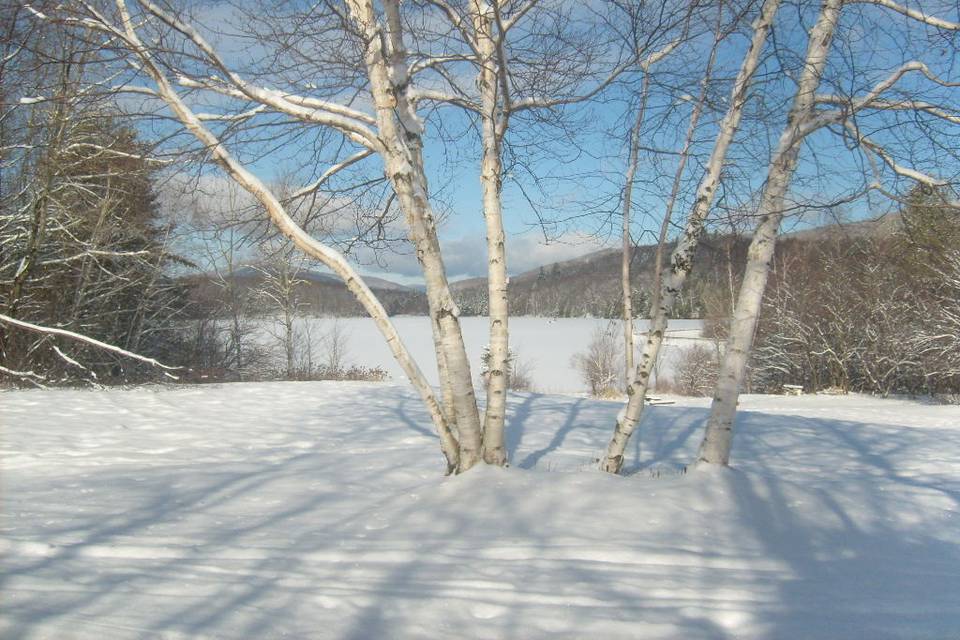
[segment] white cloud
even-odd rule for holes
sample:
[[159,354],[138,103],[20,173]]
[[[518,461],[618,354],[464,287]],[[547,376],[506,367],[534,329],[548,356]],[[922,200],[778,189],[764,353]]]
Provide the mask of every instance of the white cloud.
[[[181,238],[178,249],[193,259],[198,250],[196,244],[202,232],[243,219],[255,204],[251,196],[228,178],[215,172],[193,176],[178,174],[170,176],[159,188],[162,208],[171,219],[177,221],[186,237]],[[610,246],[610,239],[601,239],[579,232],[568,232],[547,242],[537,229],[507,236],[507,261],[510,274],[515,275],[548,264],[578,257]],[[404,284],[418,284],[422,282],[422,271],[408,242],[400,241],[393,244],[393,251],[376,251],[370,247],[357,245],[349,259],[360,267],[361,272],[389,279]],[[473,233],[463,233],[453,237],[441,231],[441,242],[448,278],[452,280],[486,276],[487,252],[485,235],[482,228]],[[342,239],[357,229],[351,216],[347,215],[329,220],[327,225]],[[384,228],[385,236],[392,238],[405,238],[407,229],[401,220],[392,220]],[[248,245],[241,251],[254,255],[257,247]],[[259,224],[251,222],[239,227],[248,231]],[[266,222],[257,218],[260,225]]]
[[[578,257],[610,246],[608,242],[581,233],[571,232],[549,242],[544,241],[542,234],[532,231],[521,234],[508,234],[507,239],[507,262],[510,274],[515,275],[548,264]],[[448,277],[452,280],[486,276],[486,240],[482,232],[441,241]],[[366,267],[365,272],[408,284],[420,282],[421,268],[412,254],[380,256],[385,267],[379,269]],[[370,255],[361,256],[361,261],[368,261]]]

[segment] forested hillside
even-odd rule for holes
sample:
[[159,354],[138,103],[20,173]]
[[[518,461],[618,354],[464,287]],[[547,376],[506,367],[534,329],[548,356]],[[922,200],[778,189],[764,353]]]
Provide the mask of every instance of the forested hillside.
[[[557,317],[618,317],[621,297],[619,277],[621,251],[607,248],[572,260],[548,264],[509,278],[509,297],[511,313],[518,315]],[[742,264],[747,240],[726,236],[716,236],[705,241],[698,254],[698,263],[674,316],[698,318],[706,313],[711,289],[719,282],[725,282],[731,266],[735,273]],[[249,299],[251,314],[265,309],[256,304],[257,291],[264,288],[265,272],[246,266],[231,276],[201,274],[183,278],[193,288],[196,313],[214,313],[228,305],[230,297],[238,295]],[[301,312],[313,315],[350,316],[364,315],[362,309],[342,283],[331,276],[305,270],[296,277]],[[420,290],[377,278],[368,278],[372,289],[376,292],[390,315],[417,315],[427,313],[426,295]],[[636,246],[633,256],[634,307],[642,317],[649,306],[655,246]],[[450,284],[462,316],[486,315],[488,310],[486,278],[472,278]]]
[[[511,314],[527,316],[619,318],[621,310],[620,268],[622,255],[620,249],[604,249],[574,259],[547,264],[511,277],[508,291]],[[681,294],[673,314],[676,318],[706,318],[724,314],[743,267],[748,239],[741,236],[713,234],[706,237],[698,249],[694,269]],[[197,274],[183,279],[193,288],[196,313],[215,314],[226,306],[230,296],[239,295],[248,299],[251,314],[270,310],[256,303],[258,292],[264,288],[265,270],[243,266],[230,277],[223,274]],[[363,310],[340,280],[327,274],[303,270],[296,277],[298,303],[302,313],[345,317],[363,315]],[[889,237],[900,229],[898,216],[888,216],[876,221],[818,227],[787,235],[778,255],[789,255],[808,245],[815,245],[828,238],[843,245],[856,239]],[[421,289],[400,285],[385,279],[368,277],[369,283],[391,315],[418,315],[427,313],[426,295]],[[656,245],[635,246],[632,256],[631,271],[636,317],[646,317],[649,309]],[[471,278],[450,283],[455,299],[463,316],[488,315],[486,278]],[[674,248],[672,243],[666,247],[667,254]]]

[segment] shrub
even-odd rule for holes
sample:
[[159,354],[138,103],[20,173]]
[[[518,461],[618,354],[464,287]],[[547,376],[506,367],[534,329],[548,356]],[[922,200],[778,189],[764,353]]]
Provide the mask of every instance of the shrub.
[[607,398],[619,396],[625,385],[622,377],[623,367],[623,359],[622,348],[616,328],[612,324],[606,328],[597,327],[594,331],[586,351],[574,355],[571,360],[571,364],[579,371],[591,394],[596,397]]
[[518,358],[511,358],[508,382],[508,389],[515,391],[534,391],[532,372],[533,366],[531,361]]
[[[515,391],[533,391],[532,372],[532,362],[521,360],[513,350],[509,349],[506,365],[507,389]],[[490,347],[485,345],[481,354],[481,369],[480,378],[484,387],[488,383],[491,356]]]
[[380,382],[385,380],[389,377],[386,371],[380,367],[366,367],[355,365],[348,367],[334,368],[326,367],[322,367],[318,369],[310,379],[319,380],[358,381],[363,381]]
[[705,397],[711,395],[716,383],[719,368],[715,352],[703,345],[696,345],[684,350],[676,366],[673,377],[672,391],[680,395]]

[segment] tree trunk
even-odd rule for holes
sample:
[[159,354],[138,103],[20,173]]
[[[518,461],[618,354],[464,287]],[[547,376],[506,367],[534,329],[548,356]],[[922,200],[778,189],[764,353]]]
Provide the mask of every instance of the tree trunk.
[[660,304],[653,310],[648,334],[633,380],[628,388],[628,401],[626,409],[616,424],[613,436],[601,464],[601,470],[617,474],[623,465],[626,446],[641,417],[652,370],[657,360],[668,322],[668,317],[692,268],[695,251],[703,232],[705,218],[711,207],[727,152],[739,125],[749,86],[760,59],[763,47],[781,0],[765,0],[759,15],[753,24],[753,34],[750,47],[738,73],[731,95],[730,106],[721,123],[720,130],[708,163],[706,172],[698,188],[694,204],[684,230],[671,257],[670,269],[661,288]]
[[649,71],[645,69],[636,119],[630,132],[629,145],[629,157],[624,179],[622,214],[622,252],[621,269],[622,311],[624,338],[625,368],[625,381],[628,387],[632,382],[634,367],[634,335],[632,296],[632,290],[630,278],[632,253],[631,222],[632,194],[635,177],[639,162],[639,149],[641,129],[644,119],[650,84]]
[[285,296],[283,310],[284,345],[286,360],[286,378],[292,378],[295,366],[294,317],[295,313],[293,296],[294,294],[285,275],[284,277],[284,290]]
[[[426,199],[425,180],[421,168],[410,173],[392,172],[392,179],[401,207],[405,210],[418,258],[422,266],[426,285],[429,311],[434,320],[432,326],[439,329],[440,349],[444,357],[447,379],[440,384],[448,385],[451,392],[454,416],[459,439],[459,472],[473,467],[479,459],[481,444],[481,428],[470,368],[459,322],[459,311],[451,295],[437,238],[432,211]],[[388,175],[391,167],[403,167],[405,163],[387,160]]]
[[785,128],[781,135],[774,158],[770,165],[760,205],[761,221],[756,230],[748,252],[748,259],[730,327],[727,347],[721,367],[704,438],[698,454],[698,462],[723,465],[728,464],[733,434],[733,425],[739,393],[746,371],[777,236],[784,211],[784,201],[797,164],[800,145],[806,133],[803,129],[813,112],[815,93],[820,83],[829,53],[833,35],[841,12],[842,0],[824,0],[817,22],[810,34],[804,68]]
[[661,300],[661,290],[663,278],[663,254],[672,219],[672,215],[678,197],[685,168],[689,157],[689,153],[706,100],[719,45],[722,37],[722,7],[718,12],[718,20],[715,41],[708,60],[697,101],[692,109],[685,138],[681,150],[677,168],[675,172],[666,208],[659,232],[654,261],[654,270],[653,283],[651,289],[651,310],[659,309]]
[[501,192],[502,184],[501,131],[498,125],[503,123],[499,102],[507,97],[498,95],[500,84],[497,77],[505,70],[499,69],[496,52],[494,8],[486,2],[475,0],[471,5],[480,69],[477,80],[481,101],[482,137],[482,161],[480,175],[488,254],[489,358],[486,381],[486,402],[482,449],[483,458],[486,463],[502,466],[507,462],[504,434],[509,363],[508,284]]
[[439,435],[442,450],[446,458],[448,473],[459,468],[458,447],[431,388],[391,322],[383,306],[366,284],[341,254],[317,241],[296,224],[266,185],[233,158],[215,135],[207,129],[192,111],[184,103],[139,41],[129,14],[123,16],[124,29],[146,71],[156,82],[159,94],[176,116],[199,141],[207,146],[214,160],[224,168],[228,175],[263,205],[269,217],[283,234],[292,240],[296,246],[334,271],[344,282],[374,321],[404,372],[425,403]]
[[[94,263],[93,257],[89,254],[82,257],[70,316],[72,324],[77,322],[82,314],[86,297],[87,289]],[[100,233],[110,211],[113,195],[111,187],[112,177],[108,174],[104,191],[105,196],[99,203],[97,220],[90,234],[89,249],[96,251],[99,247]]]
[[418,259],[423,269],[429,309],[440,335],[435,337],[444,355],[459,439],[459,472],[472,468],[480,458],[482,432],[469,363],[459,321],[459,311],[450,292],[435,226],[422,156],[422,123],[406,93],[409,80],[399,7],[396,0],[382,2],[387,19],[386,35],[378,22],[372,0],[350,0],[348,4],[353,17],[368,42],[364,57],[374,101],[379,138],[382,143],[385,174],[392,184],[405,217]]
[[443,411],[448,424],[455,435],[457,435],[456,418],[454,407],[454,398],[446,363],[446,357],[444,353],[442,344],[438,338],[441,334],[441,330],[436,318],[430,314],[432,334],[434,343],[434,349],[441,391],[442,403]]

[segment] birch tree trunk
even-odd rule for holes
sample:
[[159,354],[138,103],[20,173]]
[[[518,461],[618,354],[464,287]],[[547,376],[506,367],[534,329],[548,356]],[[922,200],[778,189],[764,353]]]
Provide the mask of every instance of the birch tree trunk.
[[406,93],[409,86],[409,76],[402,38],[402,27],[398,2],[394,0],[382,2],[387,21],[386,33],[378,23],[372,0],[350,0],[348,4],[352,17],[366,38],[367,46],[364,56],[375,106],[379,137],[384,145],[383,157],[386,177],[390,180],[405,217],[418,260],[422,264],[430,313],[439,332],[435,339],[439,341],[447,371],[459,441],[459,472],[476,465],[481,453],[481,427],[469,364],[459,322],[459,311],[450,292],[437,234],[422,157],[423,125]]
[[761,221],[756,229],[748,252],[747,263],[730,327],[727,347],[721,367],[704,437],[698,455],[698,462],[723,465],[728,464],[733,434],[733,425],[740,388],[744,379],[765,288],[784,210],[784,201],[796,168],[800,145],[815,107],[815,93],[819,87],[843,4],[842,0],[824,0],[817,22],[810,34],[804,67],[785,128],[780,137],[777,149],[769,168],[760,206]]
[[705,70],[699,94],[691,112],[685,137],[680,153],[678,162],[660,229],[654,260],[654,270],[651,300],[651,310],[660,308],[661,290],[663,278],[663,252],[665,248],[673,213],[680,190],[683,176],[689,157],[690,150],[708,94],[709,87],[718,50],[723,37],[722,30],[722,5],[718,10],[717,28],[715,34],[714,44],[711,50]]
[[711,207],[728,149],[739,126],[749,86],[758,65],[763,48],[781,0],[765,0],[753,25],[751,43],[734,83],[731,95],[730,106],[721,123],[719,133],[707,165],[706,172],[698,187],[694,203],[683,232],[671,257],[669,270],[661,288],[660,303],[652,312],[650,326],[636,372],[628,389],[628,404],[616,424],[613,435],[600,466],[602,470],[618,474],[623,465],[626,446],[641,417],[652,370],[657,360],[668,322],[668,316],[692,268],[695,251],[703,233],[705,219]]
[[622,214],[622,246],[621,277],[625,364],[625,380],[628,387],[632,382],[634,370],[634,345],[632,291],[630,279],[632,251],[631,226],[632,191],[639,160],[639,150],[641,129],[644,119],[650,84],[649,71],[644,69],[640,99],[636,118],[630,132],[630,143],[628,164],[624,179]]
[[440,385],[443,412],[448,424],[456,436],[457,433],[453,392],[447,368],[446,357],[444,353],[442,344],[438,338],[441,334],[441,330],[437,318],[431,314],[430,317],[432,334],[434,341],[434,349],[437,366]]
[[488,255],[489,356],[483,438],[483,458],[486,463],[502,466],[508,462],[504,439],[504,428],[508,379],[509,340],[507,288],[508,284],[501,195],[502,179],[501,138],[505,124],[500,103],[507,97],[499,95],[501,69],[498,61],[494,7],[482,0],[474,0],[471,7],[477,51],[479,55],[479,71],[477,82],[481,100],[482,140],[482,161],[480,173]]
[[127,42],[142,64],[142,68],[156,84],[158,94],[192,135],[207,147],[213,158],[226,172],[235,181],[260,203],[279,230],[299,248],[331,269],[338,275],[373,319],[396,359],[423,400],[438,432],[449,472],[461,468],[457,441],[453,436],[430,386],[405,346],[382,305],[363,280],[339,253],[314,239],[292,220],[279,201],[263,182],[234,159],[218,139],[185,104],[171,85],[135,32],[133,21],[122,0],[116,1],[121,13],[123,34]]

